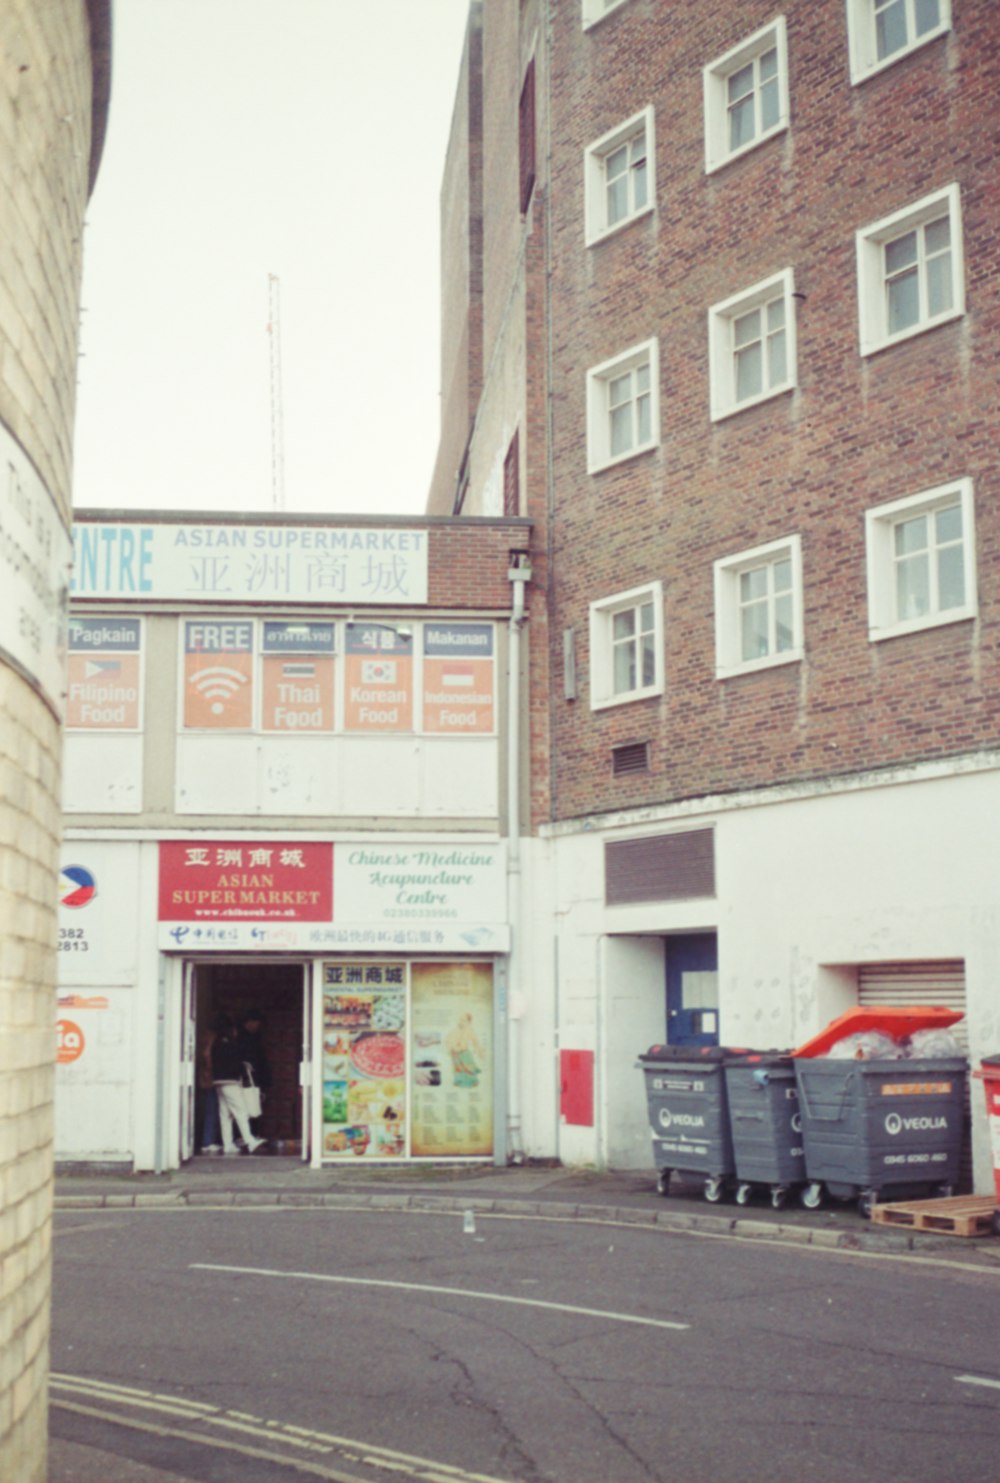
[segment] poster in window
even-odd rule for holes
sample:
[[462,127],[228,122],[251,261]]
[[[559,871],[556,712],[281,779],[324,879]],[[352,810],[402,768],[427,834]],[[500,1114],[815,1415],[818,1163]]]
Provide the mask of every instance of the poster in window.
[[490,624],[427,623],[424,629],[423,695],[423,730],[436,734],[491,734],[494,729],[494,629]]
[[397,1158],[406,1153],[406,1098],[404,1037],[406,1032],[406,967],[399,963],[359,963],[340,962],[323,964],[323,1157],[330,1160],[342,1157]]
[[410,1068],[411,1072],[411,1153],[418,1157],[487,1157],[493,1153],[493,967],[487,963],[413,963],[411,974]]
[[193,620],[184,622],[184,727],[189,728],[229,730],[249,730],[252,724],[253,710],[253,624],[250,620],[224,621]]
[[384,624],[372,623],[349,623],[346,632],[345,657],[346,672],[345,695],[345,730],[353,732],[408,732],[413,726],[413,635]]
[[264,622],[262,639],[262,677],[261,730],[268,732],[287,732],[304,735],[332,732],[334,725],[334,625],[330,623]]
[[68,634],[67,693],[65,724],[71,729],[136,730],[140,724],[140,683],[141,627],[140,619],[116,618],[70,618]]

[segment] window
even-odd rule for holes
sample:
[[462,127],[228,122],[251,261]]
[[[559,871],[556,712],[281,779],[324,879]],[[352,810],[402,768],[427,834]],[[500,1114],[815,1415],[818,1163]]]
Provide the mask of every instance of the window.
[[594,473],[656,446],[659,440],[658,387],[658,343],[655,338],[587,372],[588,471]]
[[718,561],[714,564],[717,674],[718,678],[800,660],[803,656],[801,539],[795,535]]
[[703,73],[705,124],[706,172],[714,171],[787,127],[789,119],[787,46],[785,19],[780,15],[772,23],[705,67]]
[[519,102],[519,188],[520,210],[522,214],[526,213],[535,182],[536,162],[535,89],[535,63],[533,57],[526,70]]
[[582,21],[584,29],[589,29],[600,21],[609,13],[617,9],[628,0],[582,0]]
[[598,709],[658,694],[663,690],[662,647],[662,583],[655,582],[591,604],[590,611],[591,685],[591,709]]
[[709,309],[709,350],[711,418],[717,421],[796,386],[796,353],[794,275],[790,268]]
[[856,233],[859,298],[859,334],[861,355],[866,355],[964,314],[964,274],[959,187],[955,183],[908,208]]
[[951,0],[846,0],[852,82],[856,84],[949,30],[951,25]]
[[651,210],[655,199],[655,175],[653,109],[647,108],[591,145],[584,156],[586,241],[590,245]]
[[921,629],[975,617],[977,610],[972,480],[962,479],[951,485],[940,486],[866,511],[869,612],[869,638],[873,641]]

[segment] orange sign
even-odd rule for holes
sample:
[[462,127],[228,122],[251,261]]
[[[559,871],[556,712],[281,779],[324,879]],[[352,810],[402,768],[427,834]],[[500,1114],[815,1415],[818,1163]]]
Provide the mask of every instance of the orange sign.
[[447,734],[493,733],[494,728],[494,686],[493,627],[487,624],[453,624],[427,623],[424,629],[423,697],[423,730],[430,733]]
[[81,729],[137,729],[139,725],[140,660],[138,652],[121,654],[70,652],[68,656],[68,687],[66,709],[66,727]]
[[334,660],[330,655],[288,655],[268,654],[263,657],[261,726],[264,731],[291,731],[303,734],[333,731]]
[[346,644],[345,729],[349,731],[395,732],[413,730],[412,637],[383,624],[348,624]]
[[78,1059],[82,1054],[85,1048],[85,1038],[81,1029],[76,1023],[69,1020],[59,1019],[57,1023],[57,1064],[64,1064],[70,1063]]
[[185,670],[184,725],[189,728],[245,730],[251,728],[253,713],[253,624],[249,621],[198,621],[185,622]]

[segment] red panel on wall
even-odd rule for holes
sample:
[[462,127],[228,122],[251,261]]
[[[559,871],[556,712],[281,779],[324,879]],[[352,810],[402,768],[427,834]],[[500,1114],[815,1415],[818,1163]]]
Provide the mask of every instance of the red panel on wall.
[[594,1126],[594,1052],[587,1050],[561,1050],[560,1055],[560,1114],[563,1123],[582,1126]]

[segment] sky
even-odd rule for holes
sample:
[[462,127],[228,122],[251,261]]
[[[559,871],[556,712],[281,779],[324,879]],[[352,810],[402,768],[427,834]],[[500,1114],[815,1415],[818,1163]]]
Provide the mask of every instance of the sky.
[[440,411],[439,236],[440,191],[469,0],[121,0],[115,0],[111,102],[105,151],[86,219],[74,482],[76,507],[271,513],[282,506],[273,471],[270,278],[278,279],[285,511],[289,513],[421,515],[425,507],[437,445]]

